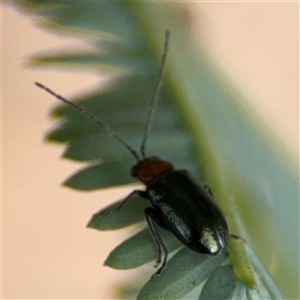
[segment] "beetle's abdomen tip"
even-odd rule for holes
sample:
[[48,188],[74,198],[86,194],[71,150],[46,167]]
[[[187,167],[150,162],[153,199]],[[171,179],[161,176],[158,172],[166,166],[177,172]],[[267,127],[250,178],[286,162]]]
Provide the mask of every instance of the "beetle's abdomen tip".
[[199,240],[199,241],[201,245],[205,250],[201,253],[205,253],[212,256],[215,256],[221,253],[227,247],[228,239],[223,235],[228,233],[224,232],[215,231],[207,230],[203,230],[203,232]]

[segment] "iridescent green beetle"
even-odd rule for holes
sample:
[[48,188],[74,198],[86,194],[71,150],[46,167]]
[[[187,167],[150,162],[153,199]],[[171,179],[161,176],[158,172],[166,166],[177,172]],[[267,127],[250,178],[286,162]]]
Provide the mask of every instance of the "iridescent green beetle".
[[[149,228],[157,244],[159,253],[157,262],[160,266],[155,274],[160,274],[167,264],[168,250],[155,224],[171,232],[185,245],[189,248],[197,252],[207,254],[213,256],[220,254],[227,246],[229,238],[228,226],[225,218],[221,210],[215,201],[209,188],[201,185],[195,180],[187,170],[176,170],[170,162],[164,161],[156,157],[147,157],[145,153],[146,143],[154,110],[161,89],[165,64],[169,46],[170,32],[166,30],[164,49],[160,71],[155,91],[151,99],[150,107],[140,150],[140,154],[133,149],[108,126],[95,116],[87,111],[57,94],[45,86],[37,82],[35,84],[49,93],[61,101],[75,108],[106,130],[111,136],[128,149],[130,153],[134,156],[137,162],[131,169],[131,175],[135,178],[139,179],[146,187],[145,191],[135,190],[127,196],[121,206],[133,197],[138,196],[150,201],[151,206],[145,209],[146,220]],[[164,252],[164,257],[162,261],[162,252]]]

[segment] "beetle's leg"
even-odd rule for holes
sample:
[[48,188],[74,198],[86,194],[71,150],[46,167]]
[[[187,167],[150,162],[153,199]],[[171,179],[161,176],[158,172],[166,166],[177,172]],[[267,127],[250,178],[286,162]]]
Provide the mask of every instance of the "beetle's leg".
[[245,244],[246,242],[247,241],[243,238],[239,236],[234,234],[230,234],[230,237],[236,239],[236,240],[240,240],[244,242]]
[[204,185],[204,189],[213,197],[213,194],[211,189],[208,185]]
[[117,208],[118,211],[128,200],[129,200],[133,197],[138,196],[142,198],[148,199],[147,197],[147,193],[145,191],[135,190],[133,191],[121,202]]
[[158,255],[157,264],[158,266],[161,262],[162,251],[163,249],[164,255],[163,261],[156,273],[152,274],[155,275],[159,275],[166,266],[168,254],[169,253],[167,248],[160,234],[156,228],[154,222],[154,221],[159,224],[156,211],[154,208],[150,207],[145,209],[146,220],[149,228],[156,243],[158,247]]

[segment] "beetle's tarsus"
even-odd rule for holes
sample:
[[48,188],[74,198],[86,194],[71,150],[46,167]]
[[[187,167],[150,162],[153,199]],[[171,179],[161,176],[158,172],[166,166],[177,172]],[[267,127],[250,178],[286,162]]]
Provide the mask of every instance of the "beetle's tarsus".
[[244,241],[242,242],[246,243],[246,239],[243,238],[239,236],[234,234],[230,234],[230,237],[235,239],[237,240]]

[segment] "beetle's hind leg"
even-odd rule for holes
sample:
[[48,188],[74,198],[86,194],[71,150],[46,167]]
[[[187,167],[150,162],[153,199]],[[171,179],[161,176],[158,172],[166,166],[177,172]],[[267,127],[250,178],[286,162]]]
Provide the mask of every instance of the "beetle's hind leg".
[[247,243],[245,239],[242,237],[238,235],[234,234],[230,234],[230,237],[236,239],[234,240],[239,240],[245,242],[243,243]]
[[[154,221],[159,224],[161,222],[158,222],[157,213],[155,209],[151,207],[145,209],[146,220],[151,233],[158,247],[158,252],[157,267],[160,263],[161,265],[157,271],[151,276],[158,275],[159,275],[165,267],[166,267],[168,254],[169,252],[159,232],[156,228],[154,222]],[[162,256],[162,250],[164,253],[164,257],[162,262],[161,264]]]

